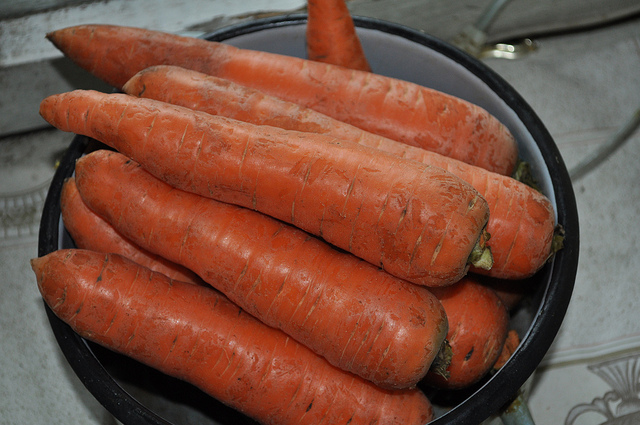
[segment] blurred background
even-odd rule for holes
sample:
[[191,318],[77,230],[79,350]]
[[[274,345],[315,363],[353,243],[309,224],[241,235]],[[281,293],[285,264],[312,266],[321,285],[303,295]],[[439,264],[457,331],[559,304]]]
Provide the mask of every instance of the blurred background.
[[[640,263],[633,258],[640,246],[640,133],[637,129],[640,106],[640,3],[636,0],[446,0],[352,0],[348,2],[352,14],[388,20],[434,35],[476,56],[510,83],[534,109],[553,137],[573,178],[581,223],[581,255],[573,298],[563,325],[549,353],[528,384],[525,395],[536,424],[595,425],[640,416]],[[111,424],[116,422],[86,391],[61,354],[50,330],[28,261],[37,254],[37,235],[42,205],[59,155],[71,141],[72,136],[49,128],[38,114],[38,105],[45,96],[77,88],[111,90],[67,61],[44,37],[49,30],[85,23],[109,23],[142,27],[197,36],[228,25],[271,15],[304,12],[304,0],[210,0],[178,1],[174,0],[40,1],[15,0],[0,2],[0,291],[0,424],[30,423]]]

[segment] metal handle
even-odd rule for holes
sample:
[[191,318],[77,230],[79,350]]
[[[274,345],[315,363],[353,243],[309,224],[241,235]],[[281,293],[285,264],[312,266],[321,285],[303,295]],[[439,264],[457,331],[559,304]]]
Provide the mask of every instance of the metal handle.
[[476,22],[475,26],[479,31],[485,32],[488,27],[498,13],[505,5],[509,0],[494,0],[487,8],[479,18]]
[[474,24],[467,25],[461,32],[454,37],[451,41],[453,45],[477,58],[489,58],[487,57],[510,59],[515,59],[527,54],[537,49],[537,44],[528,38],[517,44],[508,44],[502,43],[492,46],[487,44],[487,35],[486,31],[491,23],[509,0],[493,0],[491,4],[486,8]]
[[520,391],[517,396],[510,405],[506,407],[500,415],[500,418],[504,425],[535,425],[532,417],[525,400]]
[[570,176],[573,181],[576,181],[595,168],[626,142],[640,124],[640,106],[622,127],[606,142],[598,149],[589,155],[573,168],[570,171]]
[[452,40],[452,44],[459,48],[476,57],[479,57],[486,44],[487,37],[486,30],[498,13],[505,5],[510,0],[493,0],[491,4],[486,8],[478,19],[475,24],[468,25]]

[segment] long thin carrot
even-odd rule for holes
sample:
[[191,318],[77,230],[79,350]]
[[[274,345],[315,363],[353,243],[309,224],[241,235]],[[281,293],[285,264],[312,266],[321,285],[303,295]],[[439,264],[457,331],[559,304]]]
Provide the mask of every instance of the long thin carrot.
[[424,381],[437,388],[457,389],[466,388],[477,382],[489,372],[501,354],[507,335],[509,323],[509,314],[498,296],[488,287],[481,284],[473,278],[467,276],[455,284],[445,288],[434,288],[432,292],[436,295],[444,307],[450,322],[450,327],[447,337],[453,355],[446,370],[449,375],[446,379],[443,375],[428,373]]
[[154,100],[137,98],[123,94],[106,94],[93,91],[77,91],[51,96],[41,102],[41,115],[58,128],[98,139],[138,162],[154,175],[174,186],[204,196],[256,210],[299,227],[399,277],[421,285],[434,286],[451,284],[465,275],[471,263],[475,264],[474,251],[489,254],[483,246],[483,231],[490,215],[486,202],[469,184],[441,169],[410,161],[350,142],[312,133],[294,132],[268,126],[259,126],[208,114]]
[[72,177],[64,182],[60,195],[61,215],[65,228],[71,236],[75,244],[79,248],[105,253],[113,253],[121,255],[143,266],[159,272],[172,279],[198,284],[205,284],[194,272],[141,248],[120,234],[107,222],[88,208],[80,197],[74,178]]
[[308,16],[305,35],[306,39],[307,59],[365,71],[372,71],[365,55],[350,12],[344,0],[307,0],[307,7]]
[[118,152],[96,151],[78,160],[76,166],[76,184],[85,203],[121,233],[140,246],[192,270],[248,312],[269,325],[280,329],[339,367],[357,374],[384,387],[397,388],[413,386],[424,376],[436,357],[447,331],[446,315],[437,299],[427,289],[396,278],[349,254],[341,252],[298,229],[259,213],[175,189],[151,175],[136,163]]
[[474,271],[503,279],[521,279],[531,276],[542,267],[551,254],[551,248],[555,227],[555,212],[549,199],[534,189],[509,177],[419,148],[407,145],[357,128],[305,107],[267,95],[260,91],[222,79],[179,67],[162,65],[148,68],[138,73],[123,86],[124,91],[133,95],[167,102],[209,113],[261,125],[269,125],[291,130],[321,133],[345,140],[349,140],[402,157],[445,169],[474,186],[488,203],[490,214],[487,230],[492,236],[490,242],[494,260],[491,269]]
[[83,337],[142,362],[167,374],[192,383],[203,391],[264,424],[352,424],[421,425],[431,420],[433,414],[430,402],[419,390],[389,391],[383,390],[367,381],[332,366],[322,358],[277,330],[264,325],[211,288],[177,281],[138,265],[121,256],[74,249],[57,251],[31,261],[41,295],[54,313]]
[[47,34],[48,39],[69,58],[79,65],[105,81],[119,88],[138,71],[153,65],[172,64],[224,78],[259,89],[267,93],[311,108],[374,133],[383,135],[410,145],[419,146],[509,176],[514,170],[518,154],[515,140],[507,128],[482,108],[456,97],[406,81],[375,74],[293,57],[238,48],[225,44],[137,28],[103,25],[84,25],[61,29]]

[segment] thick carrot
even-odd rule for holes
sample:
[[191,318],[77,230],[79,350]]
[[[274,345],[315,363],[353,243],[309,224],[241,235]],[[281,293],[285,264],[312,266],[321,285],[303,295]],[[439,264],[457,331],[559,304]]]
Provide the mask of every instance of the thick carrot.
[[191,110],[162,102],[119,94],[77,90],[73,92],[50,96],[41,103],[41,115],[58,128],[98,139],[138,162],[154,175],[174,186],[203,196],[253,209],[297,226],[399,277],[421,285],[434,286],[451,284],[466,274],[476,249],[491,256],[483,245],[483,231],[490,215],[486,202],[471,186],[444,170],[407,160],[350,142],[312,133],[294,132],[268,126],[259,126]]
[[406,81],[375,74],[293,57],[238,48],[225,44],[137,28],[103,25],[83,25],[58,30],[47,34],[47,38],[67,56],[80,66],[117,88],[121,88],[135,73],[152,65],[172,64],[235,81],[289,101],[302,104],[371,132],[430,150],[507,175],[513,173],[518,155],[515,140],[507,128],[482,108],[456,97]]
[[133,161],[116,152],[96,151],[78,160],[76,166],[76,183],[82,198],[89,207],[108,221],[121,233],[143,248],[191,269],[245,310],[269,325],[280,329],[339,367],[357,374],[384,387],[396,388],[413,386],[424,376],[436,357],[447,331],[446,315],[438,300],[427,289],[396,278],[349,254],[342,252],[296,228],[251,210],[227,204],[176,189],[154,177]]
[[308,18],[306,28],[306,41],[307,59],[364,71],[372,71],[364,52],[351,15],[345,0],[307,0],[307,7]]
[[549,199],[531,187],[506,176],[419,148],[407,145],[357,128],[305,107],[267,95],[262,92],[222,79],[180,67],[160,65],[148,68],[138,73],[123,86],[123,90],[129,94],[163,101],[213,114],[261,125],[270,125],[296,131],[316,132],[355,142],[406,158],[448,170],[475,187],[488,203],[490,214],[487,230],[492,236],[490,243],[494,259],[491,269],[474,271],[503,279],[521,279],[531,276],[542,267],[551,254],[551,248],[555,227],[555,212]]
[[73,177],[64,182],[60,197],[62,219],[65,227],[71,236],[76,247],[103,253],[115,253],[123,256],[143,266],[162,273],[170,278],[197,284],[205,283],[192,271],[141,248],[120,234],[107,222],[88,208],[81,198]]
[[428,399],[417,389],[392,391],[384,390],[367,381],[336,368],[280,331],[264,325],[213,289],[174,280],[143,267],[119,255],[72,249],[56,251],[31,262],[42,297],[57,316],[68,324],[81,336],[157,369],[162,372],[194,384],[208,394],[264,424],[376,424],[421,425],[431,420],[433,413]]
[[509,323],[509,314],[497,295],[490,289],[468,276],[453,285],[445,288],[434,288],[433,292],[438,298],[444,307],[450,323],[447,339],[453,353],[450,363],[446,370],[449,374],[448,378],[431,373],[427,374],[425,382],[437,388],[458,389],[467,387],[478,381],[490,371],[501,354],[507,335]]

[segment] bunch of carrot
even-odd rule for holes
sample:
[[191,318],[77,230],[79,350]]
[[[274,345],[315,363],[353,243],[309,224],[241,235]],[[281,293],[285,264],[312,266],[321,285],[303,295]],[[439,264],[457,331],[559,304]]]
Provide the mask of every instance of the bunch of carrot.
[[480,275],[515,285],[536,273],[551,255],[556,226],[553,208],[545,195],[510,177],[517,158],[516,142],[506,128],[484,110],[455,97],[371,72],[344,1],[309,1],[308,60],[233,48],[227,45],[134,28],[95,25],[66,28],[47,35],[73,61],[124,92],[108,94],[83,89],[51,96],[42,101],[39,113],[56,128],[97,139],[114,150],[95,150],[76,162],[75,176],[66,181],[61,196],[62,218],[78,249],[56,251],[31,263],[46,303],[81,335],[187,381],[263,423],[426,423],[434,416],[428,399],[415,386],[421,382],[440,388],[464,388],[478,381],[515,348],[507,341],[510,301],[481,279]]

